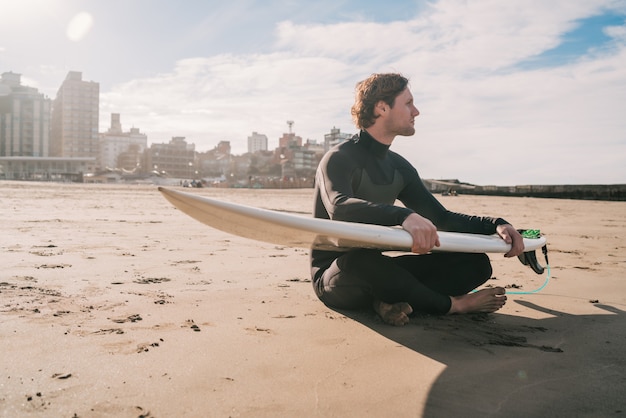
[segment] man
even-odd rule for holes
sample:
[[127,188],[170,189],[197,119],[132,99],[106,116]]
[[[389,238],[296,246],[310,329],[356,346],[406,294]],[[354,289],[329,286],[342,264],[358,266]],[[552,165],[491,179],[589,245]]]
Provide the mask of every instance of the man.
[[[314,217],[389,226],[400,225],[413,237],[412,252],[420,255],[407,254],[394,257],[370,249],[355,249],[347,252],[312,250],[311,263],[313,285],[318,298],[330,307],[342,309],[355,309],[372,306],[385,322],[394,325],[405,325],[412,311],[439,314],[493,312],[501,308],[506,301],[505,290],[500,287],[471,292],[490,278],[492,270],[487,254],[430,252],[439,245],[437,230],[485,234],[497,233],[513,248],[504,256],[513,257],[523,252],[523,239],[513,226],[503,219],[460,214],[446,210],[424,186],[415,168],[402,157],[388,149],[397,135],[410,136],[415,133],[414,122],[419,113],[414,103],[406,78],[398,74],[375,74],[357,84],[352,116],[360,132],[351,139],[331,149],[322,159],[316,176]],[[405,207],[393,206],[396,200],[401,201]]]

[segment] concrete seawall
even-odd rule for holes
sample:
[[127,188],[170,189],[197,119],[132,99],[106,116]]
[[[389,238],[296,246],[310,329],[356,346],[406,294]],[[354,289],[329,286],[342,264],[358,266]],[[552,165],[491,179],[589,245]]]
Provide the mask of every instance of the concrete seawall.
[[473,190],[472,194],[508,196],[519,196],[545,198],[560,198],[590,200],[626,201],[626,184],[621,184],[617,185],[526,185],[509,187],[491,186],[478,186]]
[[457,180],[423,180],[427,187],[433,192],[481,195],[506,196],[548,198],[556,198],[586,200],[626,201],[626,184],[600,185],[529,185],[507,186],[487,186],[473,185],[466,183],[462,183]]

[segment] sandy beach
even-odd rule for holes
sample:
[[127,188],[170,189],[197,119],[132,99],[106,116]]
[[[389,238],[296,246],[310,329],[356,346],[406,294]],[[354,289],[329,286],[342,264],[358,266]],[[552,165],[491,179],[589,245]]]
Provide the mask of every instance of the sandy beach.
[[[438,196],[447,208],[466,213],[501,216],[520,228],[540,228],[549,240],[551,280],[540,293],[510,295],[506,307],[494,314],[438,317],[418,315],[405,327],[395,328],[384,324],[371,312],[340,312],[328,308],[316,299],[310,284],[307,250],[281,247],[232,236],[200,224],[172,207],[152,185],[100,185],[0,182],[2,272],[0,278],[0,417],[572,417],[625,416],[626,410],[626,202],[610,202],[475,196]],[[312,206],[312,189],[285,190],[205,189],[187,191],[265,208],[308,214]],[[515,260],[493,254],[494,278],[487,284],[505,286],[511,293],[539,288],[546,280]]]

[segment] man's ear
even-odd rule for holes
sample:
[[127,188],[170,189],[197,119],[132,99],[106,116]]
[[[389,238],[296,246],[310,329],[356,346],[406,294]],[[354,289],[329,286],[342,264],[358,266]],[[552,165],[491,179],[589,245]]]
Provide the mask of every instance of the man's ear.
[[384,114],[388,109],[388,105],[385,101],[381,100],[375,104],[375,114],[376,116],[380,116]]

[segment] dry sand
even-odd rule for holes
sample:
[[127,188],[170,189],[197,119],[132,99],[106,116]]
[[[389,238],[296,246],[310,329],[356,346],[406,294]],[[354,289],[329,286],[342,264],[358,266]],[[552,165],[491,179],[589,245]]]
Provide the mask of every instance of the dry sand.
[[[310,286],[307,250],[279,247],[228,235],[202,225],[173,208],[152,186],[59,184],[0,182],[2,272],[0,276],[0,417],[239,417],[423,417],[589,417],[626,416],[626,203],[466,196],[439,197],[448,208],[468,213],[503,216],[518,227],[539,227],[549,238],[552,279],[543,291],[529,295],[510,295],[508,304],[496,314],[446,317],[418,316],[402,329],[385,325],[370,312],[335,312],[318,301]],[[312,190],[239,190],[197,189],[189,191],[266,208],[303,212],[310,211]],[[493,254],[494,283],[515,291],[537,289],[545,280],[515,260]]]

